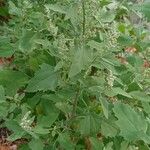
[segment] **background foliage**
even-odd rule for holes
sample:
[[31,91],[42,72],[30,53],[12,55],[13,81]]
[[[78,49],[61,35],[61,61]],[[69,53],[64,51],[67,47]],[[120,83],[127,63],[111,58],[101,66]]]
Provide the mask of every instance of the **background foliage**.
[[148,1],[136,3],[126,0],[33,0],[13,0],[15,1],[8,0],[8,11],[11,18],[8,23],[3,23],[0,30],[1,34],[0,39],[0,55],[1,59],[0,78],[0,111],[1,127],[6,127],[13,132],[7,139],[13,141],[22,138],[28,139],[29,143],[20,146],[20,150],[85,150],[149,150],[150,138],[150,90],[149,86],[150,82],[149,62],[150,58],[150,42],[148,21],[150,20],[150,4]]

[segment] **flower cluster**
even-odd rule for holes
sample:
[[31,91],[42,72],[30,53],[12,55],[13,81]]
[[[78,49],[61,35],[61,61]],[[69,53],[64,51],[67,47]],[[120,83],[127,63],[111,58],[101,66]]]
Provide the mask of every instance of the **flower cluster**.
[[109,37],[107,37],[109,41],[111,46],[116,48],[118,45],[117,38],[119,37],[119,33],[117,28],[117,24],[115,23],[116,22],[112,23],[113,28],[112,26],[110,30],[108,30],[108,35],[107,36]]
[[110,70],[109,74],[107,78],[108,84],[110,87],[113,87],[114,81],[116,78],[113,74],[114,73]]
[[31,114],[31,111],[28,111],[23,117],[21,120],[20,126],[26,130],[31,130],[32,128],[31,127],[32,119],[29,119],[29,115]]

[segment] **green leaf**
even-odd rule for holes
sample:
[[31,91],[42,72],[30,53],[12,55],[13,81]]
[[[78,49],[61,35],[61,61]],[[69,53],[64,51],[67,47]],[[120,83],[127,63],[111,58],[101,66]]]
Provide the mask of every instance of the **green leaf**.
[[31,54],[28,60],[27,64],[30,68],[30,69],[34,71],[34,72],[38,70],[40,65],[42,65],[44,63],[54,66],[52,65],[55,65],[55,58],[46,53],[37,53],[39,54],[36,53],[32,55]]
[[95,50],[100,50],[104,47],[103,43],[100,43],[93,40],[90,41],[86,44],[92,48],[97,49]]
[[138,91],[133,91],[129,93],[132,97],[140,101],[145,102],[150,102],[150,96],[146,95],[144,92]]
[[26,90],[27,90],[27,92],[45,91],[50,90],[55,91],[56,86],[57,88],[58,78],[58,73],[54,71],[54,67],[51,66],[47,64],[43,64],[42,66],[41,64],[41,69],[36,72],[34,77],[30,80]]
[[138,147],[139,145],[139,150],[150,150],[150,146],[149,148],[148,144],[140,143],[139,143]]
[[52,47],[52,46],[50,41],[46,39],[36,39],[33,41],[37,44],[43,45],[41,46],[45,49],[47,49]]
[[103,150],[103,143],[99,140],[97,138],[91,137],[90,139],[92,147],[92,150]]
[[49,9],[63,14],[66,14],[65,8],[59,5],[55,4],[48,4],[44,6],[47,8],[45,9]]
[[66,13],[65,19],[68,20],[66,19],[70,19],[70,20],[72,24],[75,29],[75,31],[79,30],[77,29],[79,24],[79,20],[80,18],[78,14],[78,4],[75,4],[74,2],[74,4],[70,6],[70,4],[67,9],[66,7],[67,12]]
[[29,144],[28,144],[30,149],[33,150],[43,150],[44,149],[44,145],[42,141],[39,139],[32,139]]
[[135,82],[133,82],[129,84],[128,87],[127,91],[129,92],[134,91],[142,90],[142,89],[139,83]]
[[57,112],[53,112],[55,113],[52,113],[48,116],[39,115],[37,118],[37,122],[38,126],[43,127],[51,127],[51,126],[55,121],[58,117],[59,113]]
[[0,11],[0,15],[3,16],[7,16],[8,14],[8,7],[6,6],[2,6],[4,7],[1,7]]
[[44,115],[38,116],[38,118],[37,122],[38,126],[43,127],[51,127],[51,126],[57,118],[59,114],[58,112],[53,112],[55,113],[52,113],[48,116],[42,116]]
[[71,67],[69,72],[69,76],[70,78],[76,75],[86,68],[92,60],[92,53],[93,51],[87,48],[83,47],[82,48],[77,50],[74,56]]
[[83,118],[80,122],[80,131],[82,135],[92,135],[98,133],[98,132],[100,128],[100,122],[99,118],[95,115],[90,114],[86,116],[85,115],[84,120]]
[[118,128],[115,124],[115,122],[111,119],[110,119],[106,121],[102,121],[101,127],[101,131],[104,136],[107,137],[115,137],[116,136],[118,132]]
[[12,56],[14,52],[13,49],[12,45],[10,44],[10,40],[2,36],[1,38],[0,36],[0,57],[8,57]]
[[106,146],[105,146],[103,150],[113,150],[112,145],[113,147],[113,142],[108,143]]
[[11,1],[9,1],[8,5],[9,3],[9,13],[13,15],[18,15],[19,17],[22,13],[21,9],[20,9]]
[[18,140],[16,139],[21,139],[25,134],[25,132],[21,127],[17,121],[13,120],[9,120],[5,122],[6,127],[10,130],[13,131],[13,135],[12,133],[8,138],[8,140],[13,141]]
[[11,46],[7,44],[3,45],[0,45],[0,57],[8,57],[12,56],[14,52]]
[[41,112],[42,113],[38,114],[37,118],[37,126],[43,127],[44,128],[51,127],[51,126],[55,121],[58,117],[59,113],[59,111],[51,101],[48,100],[50,99],[42,99],[40,103],[37,107],[36,110],[37,108],[37,113],[38,113],[38,109],[42,110],[41,111]]
[[107,12],[102,12],[99,19],[101,20],[101,22],[105,23],[109,23],[113,21],[115,19],[116,15],[114,11],[105,11]]
[[150,22],[150,2],[145,2],[145,3],[141,5],[141,10]]
[[129,144],[129,142],[125,141],[124,140],[121,144],[121,145],[120,149],[123,150],[128,150]]
[[23,30],[22,35],[19,41],[19,49],[23,52],[31,52],[35,47],[35,43],[34,42],[36,35],[32,30]]
[[28,80],[28,76],[23,73],[18,71],[8,70],[0,70],[0,85],[2,85],[5,89],[6,95],[12,96],[16,94],[18,92],[16,91],[20,89],[19,88],[23,87],[27,82]]
[[6,118],[9,112],[9,107],[11,107],[7,104],[9,103],[1,103],[0,106],[0,118]]
[[129,46],[133,44],[134,43],[133,39],[129,36],[125,35],[122,35],[118,37],[117,41],[123,46]]
[[148,114],[150,114],[150,103],[148,102],[142,102],[142,104],[144,111]]
[[117,94],[125,96],[125,97],[132,98],[130,95],[131,94],[129,94],[123,90],[119,87],[116,87],[112,89],[113,92]]
[[145,121],[137,112],[136,112],[128,105],[127,104],[123,104],[119,102],[115,104],[114,107],[113,112],[114,110],[115,115],[118,119],[118,121],[116,121],[116,123],[120,129],[121,130],[120,135],[124,137],[125,139],[130,141],[135,140],[140,140],[138,139],[145,140],[147,142],[143,137],[143,135],[146,135],[147,125],[146,119]]
[[19,150],[31,150],[27,144],[22,144],[19,146]]
[[57,102],[55,105],[56,107],[66,114],[71,112],[72,108],[68,103],[62,102]]
[[107,6],[109,4],[113,2],[110,0],[100,0],[101,4],[101,7]]
[[108,114],[109,112],[108,107],[108,103],[106,99],[101,97],[100,96],[100,100],[103,110],[104,115],[108,120]]
[[3,86],[0,85],[0,104],[4,102],[5,102],[6,98],[5,97],[5,91],[3,87]]
[[144,15],[148,20],[149,22],[150,20],[150,2],[146,1],[148,2],[145,2],[141,4],[136,6],[135,9],[138,11],[142,12]]
[[74,150],[75,148],[74,144],[71,142],[71,139],[68,133],[63,133],[59,134],[59,136],[57,140],[62,148],[66,150]]
[[[0,6],[3,1],[6,5],[0,9],[0,15],[2,26],[0,40],[0,58],[7,61],[14,54],[13,63],[9,64],[0,62],[0,128],[5,127],[12,131],[7,140],[27,139],[27,143],[18,147],[19,149],[26,150],[82,150],[86,149],[97,150],[142,150],[149,149],[150,137],[150,97],[149,88],[150,80],[148,75],[149,71],[148,65],[149,57],[148,52],[150,44],[149,39],[149,26],[146,21],[150,19],[150,0],[146,0],[141,3],[135,3],[128,0],[21,0],[0,0]],[[110,70],[115,77],[113,87],[107,86],[107,75]],[[73,102],[78,95],[78,101],[75,109],[76,115],[72,119],[71,114],[73,107]],[[129,53],[124,49],[134,47],[138,50],[134,53]],[[138,21],[138,17],[144,24],[137,24],[133,25],[132,19]],[[136,19],[130,16],[137,11]],[[136,5],[137,7],[136,11],[131,9]],[[27,129],[25,123],[32,128]],[[30,110],[31,116],[26,115]],[[123,63],[124,59],[129,63]],[[141,17],[145,16],[145,20]],[[78,91],[79,95],[75,92]]]
[[127,58],[128,63],[130,63],[133,67],[134,65],[134,67],[136,70],[140,70],[143,65],[143,60],[140,56],[134,55],[129,55]]
[[[49,129],[42,128],[42,127],[38,125],[32,129],[32,131],[38,134],[43,135],[48,134],[49,133]],[[47,120],[49,119],[48,117]]]

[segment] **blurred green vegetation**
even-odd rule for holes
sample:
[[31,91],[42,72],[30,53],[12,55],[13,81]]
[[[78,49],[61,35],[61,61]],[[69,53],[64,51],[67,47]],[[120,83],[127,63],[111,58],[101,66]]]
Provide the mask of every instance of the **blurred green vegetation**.
[[7,0],[0,0],[0,24],[3,22],[8,21],[9,17],[8,9]]

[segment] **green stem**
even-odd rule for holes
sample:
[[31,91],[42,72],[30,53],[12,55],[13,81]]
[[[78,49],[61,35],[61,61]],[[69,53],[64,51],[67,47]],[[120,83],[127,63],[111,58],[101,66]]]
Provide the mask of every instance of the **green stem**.
[[76,115],[77,104],[79,95],[79,88],[76,93],[75,98],[73,102],[73,107],[72,111],[71,118],[74,118]]
[[82,30],[82,34],[84,37],[85,33],[85,29],[86,19],[85,15],[86,17],[85,10],[85,2],[86,1],[82,0],[82,7],[83,15],[83,19]]

